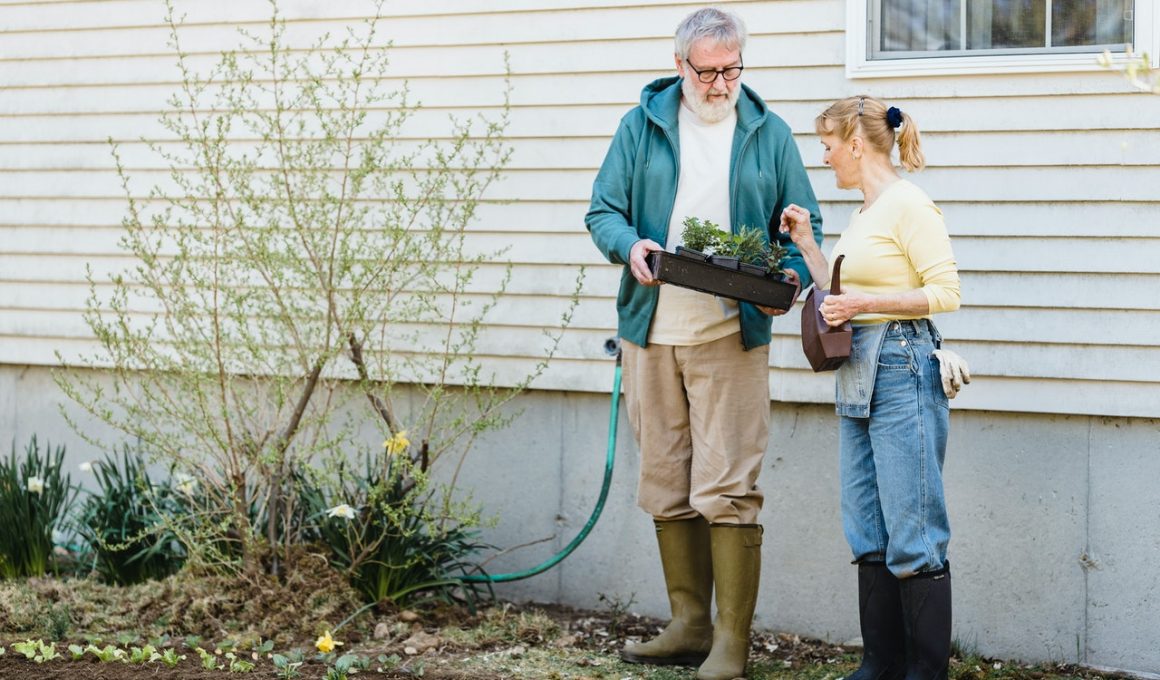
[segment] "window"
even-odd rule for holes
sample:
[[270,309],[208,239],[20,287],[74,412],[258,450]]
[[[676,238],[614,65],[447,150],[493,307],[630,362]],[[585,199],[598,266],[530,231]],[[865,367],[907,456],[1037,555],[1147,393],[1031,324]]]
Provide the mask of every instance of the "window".
[[1135,52],[1159,53],[1152,43],[1156,30],[1155,6],[1160,0],[852,0],[848,1],[848,73],[852,77],[878,75],[915,75],[932,71],[949,73],[1095,69],[1094,55],[1106,51],[1123,54],[1128,46],[1136,46]]

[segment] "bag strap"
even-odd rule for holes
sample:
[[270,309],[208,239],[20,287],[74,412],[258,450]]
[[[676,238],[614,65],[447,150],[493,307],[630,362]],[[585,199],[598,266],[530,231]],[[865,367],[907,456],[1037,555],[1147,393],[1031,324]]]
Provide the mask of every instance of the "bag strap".
[[844,254],[838,256],[834,262],[830,284],[830,294],[835,295],[841,295],[840,280],[840,268],[845,256]]

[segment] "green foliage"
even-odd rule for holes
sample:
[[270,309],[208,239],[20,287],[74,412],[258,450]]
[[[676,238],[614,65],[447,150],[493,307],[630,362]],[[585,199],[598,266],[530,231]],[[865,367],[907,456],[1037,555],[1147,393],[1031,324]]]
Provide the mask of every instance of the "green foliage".
[[781,261],[789,251],[776,242],[770,243],[763,230],[742,225],[736,234],[728,234],[710,220],[703,221],[696,217],[686,217],[683,223],[682,242],[687,248],[704,253],[737,258],[741,262],[766,268],[774,273],[780,270]]
[[302,676],[299,668],[303,665],[304,661],[292,661],[289,657],[279,654],[275,654],[272,658],[276,676],[284,680],[290,680]]
[[103,663],[107,663],[115,661],[120,661],[126,658],[126,652],[113,645],[107,645],[103,647],[99,647],[91,644],[86,647],[85,651],[90,653]]
[[[169,138],[149,143],[158,163],[170,170],[164,184],[137,188],[116,147],[113,152],[127,204],[120,247],[135,263],[106,281],[91,274],[85,321],[100,345],[95,355],[60,360],[108,371],[57,373],[58,384],[77,406],[125,435],[175,471],[198,481],[186,514],[164,527],[181,541],[189,567],[237,575],[277,570],[309,530],[293,484],[295,471],[311,467],[324,478],[347,453],[366,443],[359,434],[370,420],[388,437],[408,430],[417,444],[400,453],[424,473],[447,453],[461,461],[481,433],[510,424],[507,403],[542,372],[561,339],[555,330],[544,340],[544,359],[509,389],[496,388],[475,356],[486,318],[506,289],[511,271],[501,251],[483,252],[467,236],[485,193],[508,164],[507,103],[493,118],[451,119],[447,130],[416,134],[406,126],[420,109],[409,101],[407,88],[383,89],[394,80],[379,31],[382,1],[369,2],[376,16],[338,40],[324,35],[311,45],[291,45],[275,0],[266,29],[242,29],[243,42],[203,73],[182,46],[183,30],[168,0],[170,43],[177,58],[180,83],[160,121]],[[397,385],[413,385],[418,397],[400,409]],[[569,323],[583,276],[582,270],[560,326]]]
[[47,446],[43,454],[34,435],[24,450],[23,456],[18,456],[14,442],[8,459],[0,458],[0,578],[21,578],[44,575],[49,568],[53,553],[53,531],[63,523],[63,514],[75,497],[76,489],[72,486],[69,475],[61,473],[65,449],[62,445],[54,448]]
[[385,447],[381,452],[361,455],[361,470],[351,471],[345,463],[340,465],[330,492],[303,474],[298,477],[300,498],[310,514],[317,536],[330,550],[332,564],[347,573],[353,586],[371,603],[385,602],[406,603],[422,593],[434,591],[448,599],[455,593],[475,602],[483,595],[480,584],[468,584],[457,578],[474,569],[469,557],[483,546],[474,540],[479,514],[451,501],[434,487],[426,473],[407,457]]
[[227,668],[230,673],[248,673],[255,668],[255,663],[240,658],[233,652],[227,652],[224,656],[226,660]]
[[201,647],[197,647],[194,651],[198,654],[202,668],[206,670],[218,670],[223,668],[217,656]]
[[78,524],[79,531],[95,552],[95,570],[105,582],[122,586],[165,577],[176,572],[184,561],[184,551],[171,529],[172,519],[184,511],[180,497],[175,494],[168,480],[157,484],[149,476],[143,456],[125,446],[120,459],[110,456],[92,466],[99,492],[91,495],[83,503]]
[[47,643],[41,640],[25,640],[27,641],[14,643],[11,646],[13,650],[25,656],[25,658],[33,661],[38,664],[60,658],[61,655],[57,652],[53,643]]
[[42,611],[42,618],[39,626],[48,638],[55,641],[61,641],[66,638],[72,624],[70,611],[68,605],[63,603],[58,603],[49,606]]
[[684,247],[706,254],[712,254],[716,252],[726,234],[718,225],[709,220],[701,220],[693,215],[683,219],[682,243]]
[[165,665],[170,668],[176,667],[180,661],[184,660],[187,656],[178,654],[176,650],[172,648],[167,648],[160,656],[160,661]]

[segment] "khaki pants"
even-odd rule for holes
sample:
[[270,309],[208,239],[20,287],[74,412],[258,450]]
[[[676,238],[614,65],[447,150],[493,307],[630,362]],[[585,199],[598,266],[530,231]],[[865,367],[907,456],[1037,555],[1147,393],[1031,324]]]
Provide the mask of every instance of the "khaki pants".
[[628,417],[637,436],[641,452],[638,505],[658,520],[689,519],[699,514],[712,523],[755,524],[764,498],[756,483],[768,441],[770,402],[768,378],[768,345],[745,352],[738,333],[714,341],[694,346],[650,345],[646,349],[626,341],[622,343],[624,384]]

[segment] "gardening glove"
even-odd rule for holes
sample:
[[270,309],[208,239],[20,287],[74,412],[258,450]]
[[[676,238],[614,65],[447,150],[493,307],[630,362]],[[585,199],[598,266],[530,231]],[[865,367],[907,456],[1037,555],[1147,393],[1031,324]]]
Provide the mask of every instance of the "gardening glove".
[[964,384],[970,384],[969,369],[966,360],[952,351],[944,349],[933,350],[932,355],[938,359],[943,390],[948,399],[953,399]]

